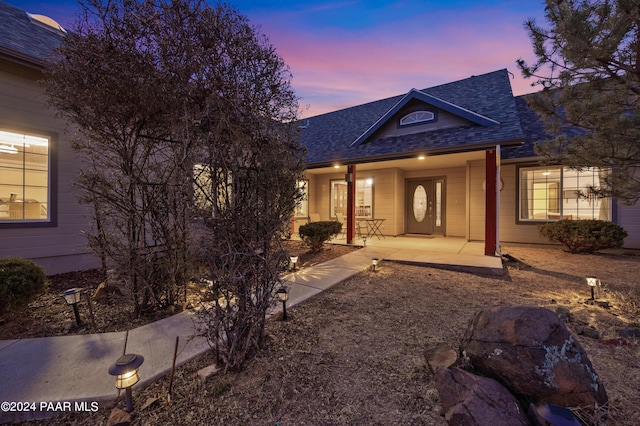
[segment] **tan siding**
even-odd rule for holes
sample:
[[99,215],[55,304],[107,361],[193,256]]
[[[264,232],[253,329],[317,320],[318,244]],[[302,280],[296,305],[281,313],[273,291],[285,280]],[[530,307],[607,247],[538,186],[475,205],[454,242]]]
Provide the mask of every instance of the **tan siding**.
[[65,134],[65,126],[46,105],[40,89],[34,80],[40,77],[31,70],[23,69],[13,64],[2,62],[0,66],[0,124],[6,128],[21,127],[37,130],[57,133],[58,143],[57,149],[58,155],[57,171],[58,175],[58,202],[57,209],[58,225],[54,227],[30,228],[0,228],[0,257],[11,256],[20,256],[30,258],[45,267],[48,274],[79,270],[99,266],[98,260],[90,252],[86,246],[86,240],[81,232],[88,227],[88,221],[85,216],[86,208],[78,203],[71,184],[78,170],[76,157]]
[[633,206],[626,206],[619,202],[618,209],[618,224],[624,228],[628,232],[629,236],[625,240],[623,247],[640,249],[640,202]]
[[486,169],[484,161],[473,161],[468,164],[469,176],[468,184],[469,196],[468,226],[469,230],[469,240],[474,241],[483,241],[485,238],[485,217],[486,195],[483,185],[485,178],[485,173]]

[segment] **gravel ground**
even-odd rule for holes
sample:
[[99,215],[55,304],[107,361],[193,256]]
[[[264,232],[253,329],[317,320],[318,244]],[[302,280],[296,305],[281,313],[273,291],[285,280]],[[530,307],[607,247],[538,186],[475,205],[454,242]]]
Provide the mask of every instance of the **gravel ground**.
[[[570,327],[586,350],[608,393],[610,402],[609,417],[601,424],[620,425],[637,425],[640,414],[640,346],[636,338],[628,337],[640,328],[640,258],[635,251],[612,254],[576,255],[563,252],[558,248],[505,246],[502,250],[518,261],[506,261],[504,277],[483,276],[457,271],[384,262],[379,272],[364,272],[289,310],[290,321],[270,320],[267,329],[267,345],[239,372],[222,372],[205,380],[196,377],[197,370],[213,363],[210,354],[203,355],[178,369],[174,378],[172,402],[167,404],[168,378],[164,378],[144,389],[134,388],[135,414],[133,424],[148,425],[164,424],[187,425],[210,424],[239,425],[445,425],[433,379],[426,366],[422,351],[430,344],[444,342],[455,348],[474,314],[484,306],[515,304],[542,306],[554,311],[561,306],[571,311]],[[104,425],[112,407],[103,407],[95,414],[72,414],[42,424]],[[590,294],[584,278],[590,274],[603,280],[606,291],[598,297],[600,303],[589,303]],[[157,402],[146,408],[140,408],[154,397]],[[585,419],[587,424],[596,424],[593,420]],[[123,400],[116,404],[123,409]]]

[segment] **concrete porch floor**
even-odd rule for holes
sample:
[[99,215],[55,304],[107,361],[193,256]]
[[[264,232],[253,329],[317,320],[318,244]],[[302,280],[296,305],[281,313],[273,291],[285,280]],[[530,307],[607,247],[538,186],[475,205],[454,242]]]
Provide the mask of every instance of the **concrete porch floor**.
[[[502,259],[498,256],[484,256],[484,242],[480,241],[469,242],[465,238],[436,236],[432,237],[422,236],[404,235],[395,237],[389,235],[384,238],[368,237],[365,242],[360,236],[355,238],[353,244],[380,251],[380,258],[392,261],[438,266],[458,267],[473,272],[502,275],[503,271]],[[346,244],[346,238],[337,238],[330,241],[331,244]]]

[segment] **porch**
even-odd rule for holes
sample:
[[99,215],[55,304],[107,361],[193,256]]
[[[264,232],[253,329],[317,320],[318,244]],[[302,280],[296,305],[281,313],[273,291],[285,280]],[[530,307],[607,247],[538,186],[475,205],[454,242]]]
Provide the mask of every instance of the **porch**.
[[[485,245],[483,241],[468,241],[463,237],[425,236],[409,236],[405,235],[396,237],[388,236],[382,239],[374,238],[367,238],[365,242],[361,237],[356,237],[352,244],[363,248],[352,253],[358,264],[364,268],[371,266],[371,259],[376,258],[383,260],[432,266],[453,267],[473,273],[500,275],[504,274],[501,258],[497,256],[484,256]],[[332,239],[329,244],[347,245],[346,237]],[[298,238],[296,234],[293,238]]]
[[[404,236],[377,238],[366,238],[366,244],[363,239],[358,237],[354,239],[353,244],[363,246],[367,249],[366,253],[383,260],[434,266],[456,267],[470,272],[502,275],[503,271],[502,262],[500,256],[488,256],[484,254],[485,246],[484,241],[468,241],[463,237],[427,236]],[[330,241],[334,244],[347,244],[344,237]]]

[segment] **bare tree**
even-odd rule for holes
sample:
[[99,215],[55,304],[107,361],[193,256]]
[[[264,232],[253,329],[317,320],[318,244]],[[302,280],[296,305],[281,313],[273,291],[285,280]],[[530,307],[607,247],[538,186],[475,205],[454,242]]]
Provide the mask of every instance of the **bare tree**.
[[291,74],[272,44],[236,10],[223,4],[214,8],[199,0],[127,0],[111,1],[89,0],[79,27],[70,33],[50,66],[46,86],[52,103],[80,129],[73,145],[85,160],[78,184],[83,191],[83,199],[92,204],[96,213],[95,229],[90,233],[91,245],[126,277],[133,291],[138,311],[172,303],[198,262],[206,267],[215,303],[200,314],[219,357],[231,368],[238,368],[262,342],[265,318],[286,261],[280,243],[280,233],[301,196],[296,184],[304,171],[303,152],[296,136],[297,100],[290,85]]

